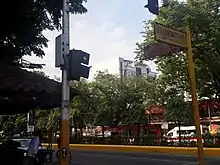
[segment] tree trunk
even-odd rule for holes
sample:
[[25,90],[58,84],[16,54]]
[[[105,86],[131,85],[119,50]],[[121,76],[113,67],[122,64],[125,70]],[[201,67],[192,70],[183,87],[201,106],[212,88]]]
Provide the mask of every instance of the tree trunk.
[[138,124],[138,128],[137,132],[138,144],[142,143],[141,142],[140,135],[141,129],[140,125],[141,126],[139,122]]
[[74,119],[74,127],[75,139],[79,138],[78,137],[77,129],[77,125]]
[[48,147],[51,148],[52,148],[53,138],[53,128],[51,128],[47,131],[48,137]]
[[81,125],[80,128],[80,137],[83,137],[83,129]]
[[104,139],[104,124],[102,127],[102,136]]
[[181,123],[182,122],[178,121],[179,133],[179,147],[181,144]]

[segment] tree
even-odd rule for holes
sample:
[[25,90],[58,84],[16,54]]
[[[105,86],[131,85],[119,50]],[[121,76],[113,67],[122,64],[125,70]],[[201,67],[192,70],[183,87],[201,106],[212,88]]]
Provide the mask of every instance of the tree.
[[[192,43],[194,56],[198,93],[200,98],[205,97],[213,98],[214,97],[219,97],[219,82],[220,78],[219,65],[220,52],[218,51],[220,47],[220,23],[219,4],[218,0],[198,0],[196,1],[189,1],[185,2],[173,1],[171,2],[169,7],[163,8],[160,9],[160,14],[155,20],[144,23],[144,32],[142,33],[144,38],[143,42],[138,43],[136,52],[137,54],[137,59],[143,59],[143,50],[144,46],[154,42],[153,36],[152,23],[157,22],[161,23],[174,28],[184,31],[184,26],[189,24],[192,34]],[[166,89],[171,89],[171,94],[174,87],[180,94],[184,91],[189,93],[189,81],[188,77],[186,57],[184,52],[180,52],[171,54],[166,57],[157,58],[155,61],[158,66],[158,70],[162,73],[159,77],[160,81]]]
[[102,101],[100,107],[97,118],[97,124],[102,125],[115,125],[122,124],[130,126],[129,130],[127,135],[129,136],[131,127],[135,124],[147,124],[147,119],[145,114],[145,110],[146,106],[151,103],[153,98],[152,93],[154,89],[155,82],[156,81],[137,76],[129,77],[121,79],[115,75],[112,75],[106,72],[99,72],[96,76],[94,82],[96,84],[96,88],[101,92],[100,97]]
[[[79,127],[81,130],[81,134],[82,132],[82,128],[83,128],[88,124],[92,123],[94,113],[92,112],[88,103],[88,102],[91,103],[91,100],[85,97],[84,95],[90,95],[89,90],[89,83],[85,80],[84,79],[78,82],[73,82],[71,83],[71,87],[77,88],[81,91],[82,95],[74,97],[74,98],[75,99],[71,100],[70,109],[70,119],[69,117],[70,123],[70,129],[71,131],[73,126],[75,130],[76,131]],[[61,108],[57,108],[46,111],[44,110],[38,110],[36,113],[36,127],[42,130],[45,130],[50,138],[50,140],[52,140],[52,136],[55,131],[57,131],[60,127],[60,120]],[[44,75],[41,72],[37,74],[41,74]],[[75,133],[76,137],[77,139],[77,133],[76,135]]]
[[145,110],[146,106],[152,104],[154,100],[153,97],[152,97],[155,92],[155,81],[150,79],[145,78],[140,76],[133,76],[135,77],[131,77],[125,78],[123,82],[122,83],[122,92],[124,92],[125,100],[124,98],[124,102],[125,106],[127,104],[128,106],[126,110],[123,118],[122,121],[124,121],[124,124],[131,124],[140,123],[144,122],[146,124],[147,121],[146,120]]
[[[2,29],[0,33],[0,45],[1,55],[0,60],[6,62],[12,62],[17,61],[23,57],[21,56],[34,54],[37,56],[42,57],[45,55],[42,47],[47,47],[47,43],[48,41],[42,33],[45,30],[60,30],[61,26],[60,23],[62,14],[62,0],[27,0],[20,2],[14,0],[5,2],[3,6],[7,7],[10,6],[10,14],[5,14],[5,10],[1,10],[0,14],[3,15],[2,20],[3,24]],[[70,0],[69,3],[70,8],[70,12],[74,14],[82,14],[88,11],[83,5],[84,0]]]
[[[80,128],[82,135],[82,128],[86,127],[85,126],[85,123],[88,123],[87,118],[89,111],[87,110],[89,110],[87,105],[84,101],[81,96],[77,96],[72,100],[71,105],[70,116],[71,124],[74,128],[76,132],[76,138],[77,136],[77,129]],[[84,79],[78,82],[72,82],[71,85],[72,87],[76,88],[82,92],[82,93],[87,92],[89,91],[88,84],[88,82]]]
[[167,121],[171,122],[175,122],[175,125],[179,127],[179,145],[181,142],[181,125],[185,125],[183,124],[189,125],[193,124],[193,116],[192,109],[189,103],[184,100],[184,96],[183,95],[179,95],[179,96],[175,94],[176,95],[174,95],[167,99],[167,102],[165,106],[166,108],[165,117]]
[[[78,127],[81,131],[82,134],[82,128],[84,128],[86,126],[90,127],[95,125],[99,110],[102,103],[102,98],[100,97],[100,93],[94,84],[94,82],[89,82],[84,79],[80,80],[82,81],[76,82],[72,82],[71,85],[73,87],[79,89],[81,94],[75,97],[72,101],[71,105],[71,109],[70,118],[72,126],[74,126],[74,127],[76,131]],[[75,134],[76,136],[77,138],[77,134]]]
[[20,133],[24,131],[25,132],[27,128],[27,115],[23,114],[19,115],[3,116],[2,116],[0,120],[1,130],[6,137],[11,137],[15,135],[16,134]]
[[37,110],[35,114],[35,124],[36,128],[40,129],[41,130],[45,130],[45,131],[50,138],[51,138],[54,132],[58,131],[59,126],[60,122],[60,118],[61,110],[60,108],[53,108],[55,109],[47,110]]
[[102,102],[100,106],[100,107],[96,121],[96,124],[101,125],[111,125],[115,123],[119,123],[121,115],[120,117],[120,115],[116,109],[116,106],[118,106],[117,102],[120,98],[119,97],[119,86],[120,80],[117,76],[109,74],[106,70],[105,72],[98,72],[94,79],[94,87],[98,89],[99,91],[99,97],[101,98]]

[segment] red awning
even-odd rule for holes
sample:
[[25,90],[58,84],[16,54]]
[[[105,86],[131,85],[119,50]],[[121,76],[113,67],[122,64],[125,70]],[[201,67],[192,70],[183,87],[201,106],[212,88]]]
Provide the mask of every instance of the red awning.
[[200,108],[207,109],[209,107],[211,109],[220,109],[220,100],[208,99],[210,100],[200,100],[199,103]]

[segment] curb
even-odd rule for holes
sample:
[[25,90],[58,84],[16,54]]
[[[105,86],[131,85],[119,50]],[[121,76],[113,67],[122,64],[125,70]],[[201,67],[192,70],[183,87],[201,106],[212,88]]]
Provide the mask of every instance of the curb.
[[[70,144],[70,149],[73,150],[83,150],[102,151],[110,151],[129,152],[140,152],[145,153],[143,152],[154,153],[172,154],[185,155],[197,155],[197,148],[193,147],[172,147],[146,146],[137,146],[119,145],[101,145],[83,144]],[[220,157],[220,148],[204,148],[204,152],[205,156]],[[55,149],[57,148],[57,144],[53,144],[53,149]],[[47,147],[49,145],[47,144],[43,144],[43,146]]]

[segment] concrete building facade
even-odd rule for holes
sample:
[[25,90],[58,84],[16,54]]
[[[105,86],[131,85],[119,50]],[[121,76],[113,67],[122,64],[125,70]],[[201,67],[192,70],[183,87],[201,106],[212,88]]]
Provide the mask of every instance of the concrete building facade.
[[143,77],[156,78],[157,74],[156,72],[152,72],[150,67],[148,65],[141,63],[135,63],[135,62],[131,60],[127,60],[121,57],[119,57],[119,73],[120,77],[126,77],[130,76],[139,75],[143,76]]

